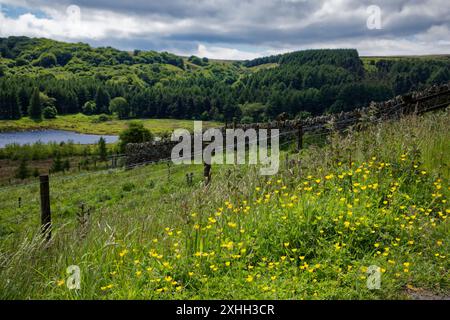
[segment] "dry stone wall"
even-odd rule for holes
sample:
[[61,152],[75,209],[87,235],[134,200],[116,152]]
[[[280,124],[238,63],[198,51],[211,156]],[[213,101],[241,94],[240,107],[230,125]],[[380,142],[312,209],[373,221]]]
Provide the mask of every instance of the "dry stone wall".
[[[322,132],[332,130],[342,130],[358,123],[373,122],[399,118],[400,116],[414,113],[419,114],[435,109],[447,107],[450,103],[450,83],[440,85],[436,85],[428,88],[422,91],[415,91],[405,95],[396,97],[388,101],[382,102],[372,102],[368,107],[352,110],[354,111],[308,118],[303,120],[282,120],[265,123],[245,124],[235,126],[235,128],[240,128],[246,130],[251,128],[257,131],[260,129],[279,129],[281,137],[288,138],[298,136],[298,132],[301,128],[302,132]],[[178,143],[170,141],[160,141],[156,142],[137,144],[129,144],[126,148],[126,164],[130,166],[143,163],[154,162],[166,159],[170,159],[172,149]],[[224,132],[226,128],[219,128]]]
[[178,142],[166,141],[156,141],[158,142],[153,142],[134,144],[128,144],[126,147],[126,165],[131,166],[144,163],[160,161],[164,159],[170,159],[172,150],[177,143]]

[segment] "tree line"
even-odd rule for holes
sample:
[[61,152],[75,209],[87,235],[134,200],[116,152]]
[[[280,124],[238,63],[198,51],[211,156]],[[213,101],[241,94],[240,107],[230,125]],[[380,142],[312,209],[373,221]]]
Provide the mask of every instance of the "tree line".
[[[284,112],[293,117],[309,114],[346,111],[366,105],[372,101],[388,100],[395,95],[450,80],[449,58],[430,58],[374,59],[369,61],[369,68],[365,67],[356,50],[347,49],[327,50],[308,50],[242,62],[228,63],[215,62],[193,56],[185,60],[172,54],[140,51],[125,52],[110,48],[92,48],[84,44],[67,44],[45,39],[33,39],[12,37],[0,40],[0,52],[2,56],[3,73],[0,73],[0,119],[19,119],[23,116],[34,118],[53,118],[60,114],[116,114],[120,118],[167,118],[230,121],[234,119],[245,122],[269,120]],[[261,66],[268,63],[277,63],[277,67],[252,72],[248,67]]]

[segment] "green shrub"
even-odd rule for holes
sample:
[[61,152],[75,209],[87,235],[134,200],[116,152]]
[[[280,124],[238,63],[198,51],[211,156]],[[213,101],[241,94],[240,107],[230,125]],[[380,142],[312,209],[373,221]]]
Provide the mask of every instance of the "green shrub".
[[90,115],[94,114],[95,110],[96,110],[96,106],[95,101],[88,101],[83,105],[82,110],[83,114]]
[[40,57],[38,62],[39,66],[46,68],[50,68],[55,66],[57,65],[57,61],[56,56],[52,53],[43,53]]
[[111,113],[117,113],[119,119],[125,119],[129,117],[130,115],[130,110],[129,105],[126,99],[122,97],[117,97],[113,99],[112,99],[110,103],[109,109]]
[[94,123],[98,123],[110,121],[111,119],[108,115],[104,114],[100,114],[100,115],[96,117],[93,121]]
[[47,107],[46,107],[42,110],[42,114],[45,119],[52,119],[56,118],[57,114],[57,111],[55,107],[49,106]]
[[142,123],[136,122],[130,122],[127,129],[123,131],[120,135],[120,149],[122,152],[125,150],[125,146],[129,143],[141,143],[146,142],[153,141],[154,137],[150,130],[145,128]]

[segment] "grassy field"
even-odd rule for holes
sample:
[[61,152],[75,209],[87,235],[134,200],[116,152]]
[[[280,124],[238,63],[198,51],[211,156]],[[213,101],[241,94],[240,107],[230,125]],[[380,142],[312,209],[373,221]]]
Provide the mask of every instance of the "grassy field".
[[404,60],[418,59],[425,60],[436,61],[434,60],[450,61],[450,55],[419,55],[413,56],[415,55],[407,56],[362,56],[361,59],[363,63],[365,71],[369,73],[373,73],[377,71],[375,64],[376,63],[381,60],[395,61]]
[[[119,120],[115,119],[103,122],[97,122],[98,116],[89,116],[80,114],[68,115],[59,116],[55,119],[38,121],[25,117],[19,120],[0,120],[0,132],[13,131],[23,131],[32,130],[53,129],[66,130],[90,134],[117,135],[125,129],[130,120]],[[156,135],[166,132],[171,132],[175,129],[180,128],[193,129],[193,120],[159,119],[140,119],[132,121],[142,122],[146,128],[150,129]],[[204,127],[215,127],[220,126],[220,123],[214,122],[203,122]]]
[[275,63],[267,63],[265,64],[264,64],[256,66],[249,68],[252,72],[257,72],[263,70],[271,69],[279,67],[279,64]]
[[[254,166],[213,166],[213,181],[209,187],[204,187],[201,180],[202,166],[174,166],[169,171],[165,163],[130,170],[106,171],[82,175],[51,177],[52,212],[54,221],[52,241],[47,244],[37,235],[39,220],[39,185],[0,189],[0,299],[247,299],[407,299],[413,295],[438,297],[449,296],[450,237],[448,217],[449,212],[450,114],[446,111],[420,118],[410,117],[398,122],[380,124],[363,131],[329,137],[326,146],[311,145],[299,154],[289,154],[290,159],[301,159],[301,166],[282,166],[278,175],[264,178]],[[81,290],[68,290],[66,268],[75,264],[81,269]],[[370,266],[376,266],[381,275],[380,290],[368,290],[367,283]],[[82,202],[85,208],[92,208],[91,214],[77,219]],[[186,172],[194,172],[194,184],[190,187],[185,180]],[[16,202],[22,196],[21,208]]]

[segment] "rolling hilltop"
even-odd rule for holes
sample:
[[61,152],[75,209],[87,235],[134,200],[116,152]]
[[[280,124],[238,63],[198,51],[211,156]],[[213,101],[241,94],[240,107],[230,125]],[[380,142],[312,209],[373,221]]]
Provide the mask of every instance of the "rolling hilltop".
[[[23,37],[0,38],[0,119],[16,119],[27,115],[31,97],[37,87],[43,107],[51,107],[58,114],[108,114],[114,112],[121,118],[166,118],[229,121],[235,119],[244,123],[272,119],[284,112],[293,117],[351,110],[370,102],[387,100],[393,96],[426,86],[450,81],[450,58],[446,56],[392,58],[361,58],[356,50],[349,49],[327,50],[309,50],[256,59],[251,61],[220,61],[197,57],[180,57],[166,52],[144,51],[125,52],[110,47],[94,48],[82,43],[66,43],[45,39],[34,39]],[[119,110],[110,107],[111,100],[120,97],[124,99]]]

